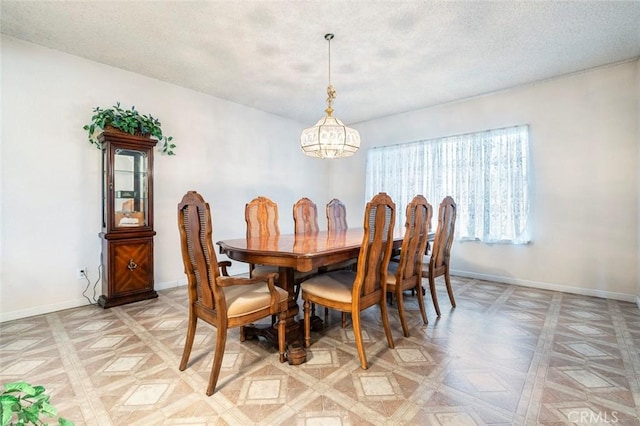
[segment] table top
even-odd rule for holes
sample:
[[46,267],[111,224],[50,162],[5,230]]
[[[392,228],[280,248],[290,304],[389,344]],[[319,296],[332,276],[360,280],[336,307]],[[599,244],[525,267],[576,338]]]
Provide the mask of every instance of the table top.
[[[313,234],[287,234],[265,237],[242,238],[219,241],[217,243],[220,247],[220,252],[235,260],[244,262],[294,268],[304,273],[318,267],[329,265],[358,257],[359,252],[364,236],[364,228],[351,228],[343,231],[323,231]],[[394,230],[394,247],[399,248],[402,242],[404,227]]]
[[265,252],[270,253],[279,252],[294,255],[310,255],[314,253],[318,253],[337,250],[354,246],[360,246],[362,243],[364,228],[353,228],[342,231],[335,232],[321,231],[317,233],[307,234],[287,234],[264,237],[242,238],[219,241],[217,244],[224,248],[230,248],[244,250],[252,252]]

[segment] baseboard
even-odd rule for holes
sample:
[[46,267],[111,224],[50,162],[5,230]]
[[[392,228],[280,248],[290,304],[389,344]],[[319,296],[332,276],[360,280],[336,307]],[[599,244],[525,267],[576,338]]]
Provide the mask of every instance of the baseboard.
[[163,290],[177,287],[184,286],[187,284],[186,278],[183,280],[179,280],[163,282],[156,282],[154,285],[155,290]]
[[[26,318],[50,313],[89,305],[89,301],[85,298],[80,298],[78,299],[72,300],[56,304],[44,305],[22,310],[15,311],[4,313],[0,313],[0,323],[3,322]],[[182,282],[179,280],[154,284],[155,290],[162,290],[186,285],[186,277]]]
[[5,313],[0,313],[0,322],[8,321],[30,317],[68,309],[77,308],[77,307],[89,305],[88,299],[84,298],[72,300],[56,304],[46,305]]
[[509,277],[486,274],[451,269],[450,274],[464,277],[517,285],[521,286],[562,292],[603,298],[631,302],[635,302],[640,309],[640,295],[636,296],[632,294],[627,294],[587,288],[550,283],[528,280],[520,279]]

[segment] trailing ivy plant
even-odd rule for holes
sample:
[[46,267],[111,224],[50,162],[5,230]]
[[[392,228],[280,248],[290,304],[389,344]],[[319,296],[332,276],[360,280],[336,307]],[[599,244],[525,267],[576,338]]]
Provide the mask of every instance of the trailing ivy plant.
[[93,110],[94,114],[91,119],[91,123],[83,126],[83,129],[87,131],[89,142],[100,149],[101,145],[96,136],[108,126],[133,135],[148,136],[156,138],[162,143],[161,152],[167,155],[175,155],[173,150],[177,146],[172,142],[173,136],[164,136],[161,128],[161,124],[159,120],[149,114],[140,114],[133,105],[130,109],[122,109],[118,101],[112,108],[104,108],[97,107]]
[[[50,396],[46,394],[44,386],[33,386],[22,381],[4,384],[4,390],[0,395],[0,417],[2,426],[13,425],[45,425],[46,423],[41,420],[41,416],[54,417],[57,415],[57,410],[49,402]],[[58,417],[58,425],[63,426],[73,426],[72,422],[61,417]]]

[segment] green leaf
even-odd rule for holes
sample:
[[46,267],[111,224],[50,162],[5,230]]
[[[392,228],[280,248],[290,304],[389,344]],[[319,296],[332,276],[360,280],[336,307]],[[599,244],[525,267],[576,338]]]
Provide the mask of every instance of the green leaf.
[[2,426],[7,426],[9,423],[12,417],[12,411],[7,409],[1,408],[0,409],[0,421]]
[[36,410],[28,409],[23,409],[24,419],[34,424],[35,425],[37,425],[39,420],[39,413],[37,409]]
[[28,395],[34,395],[36,391],[33,386],[30,385],[22,381],[14,382],[5,384],[4,387],[6,392],[23,392]]
[[50,396],[44,395],[45,389],[43,386],[38,385],[33,387],[34,393],[31,395],[29,396],[41,396],[47,399],[48,401],[49,397]]
[[40,411],[42,412],[40,413],[49,417],[55,417],[57,414],[57,409],[53,406],[47,401],[43,401]]
[[20,399],[17,397],[8,393],[4,393],[0,395],[0,403],[4,410],[5,405],[6,406],[10,406],[14,404],[19,403]]
[[74,423],[64,418],[60,417],[58,420],[58,425],[61,426],[74,426]]
[[20,405],[19,400],[20,399],[12,395],[4,394],[0,396],[0,415],[1,425],[4,426],[8,425],[12,417],[14,412],[18,412],[21,408]]

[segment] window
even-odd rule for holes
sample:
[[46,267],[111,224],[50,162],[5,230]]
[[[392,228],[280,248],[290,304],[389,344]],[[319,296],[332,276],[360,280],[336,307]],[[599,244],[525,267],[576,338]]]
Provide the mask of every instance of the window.
[[434,207],[434,218],[440,202],[446,195],[451,195],[457,203],[456,238],[466,240],[476,240],[493,243],[504,242],[523,244],[530,242],[527,223],[529,206],[528,181],[529,129],[527,125],[494,130],[370,149],[367,157],[366,180],[367,200],[380,191],[388,193],[395,200],[398,212],[403,212],[410,200],[417,194],[423,194]]

